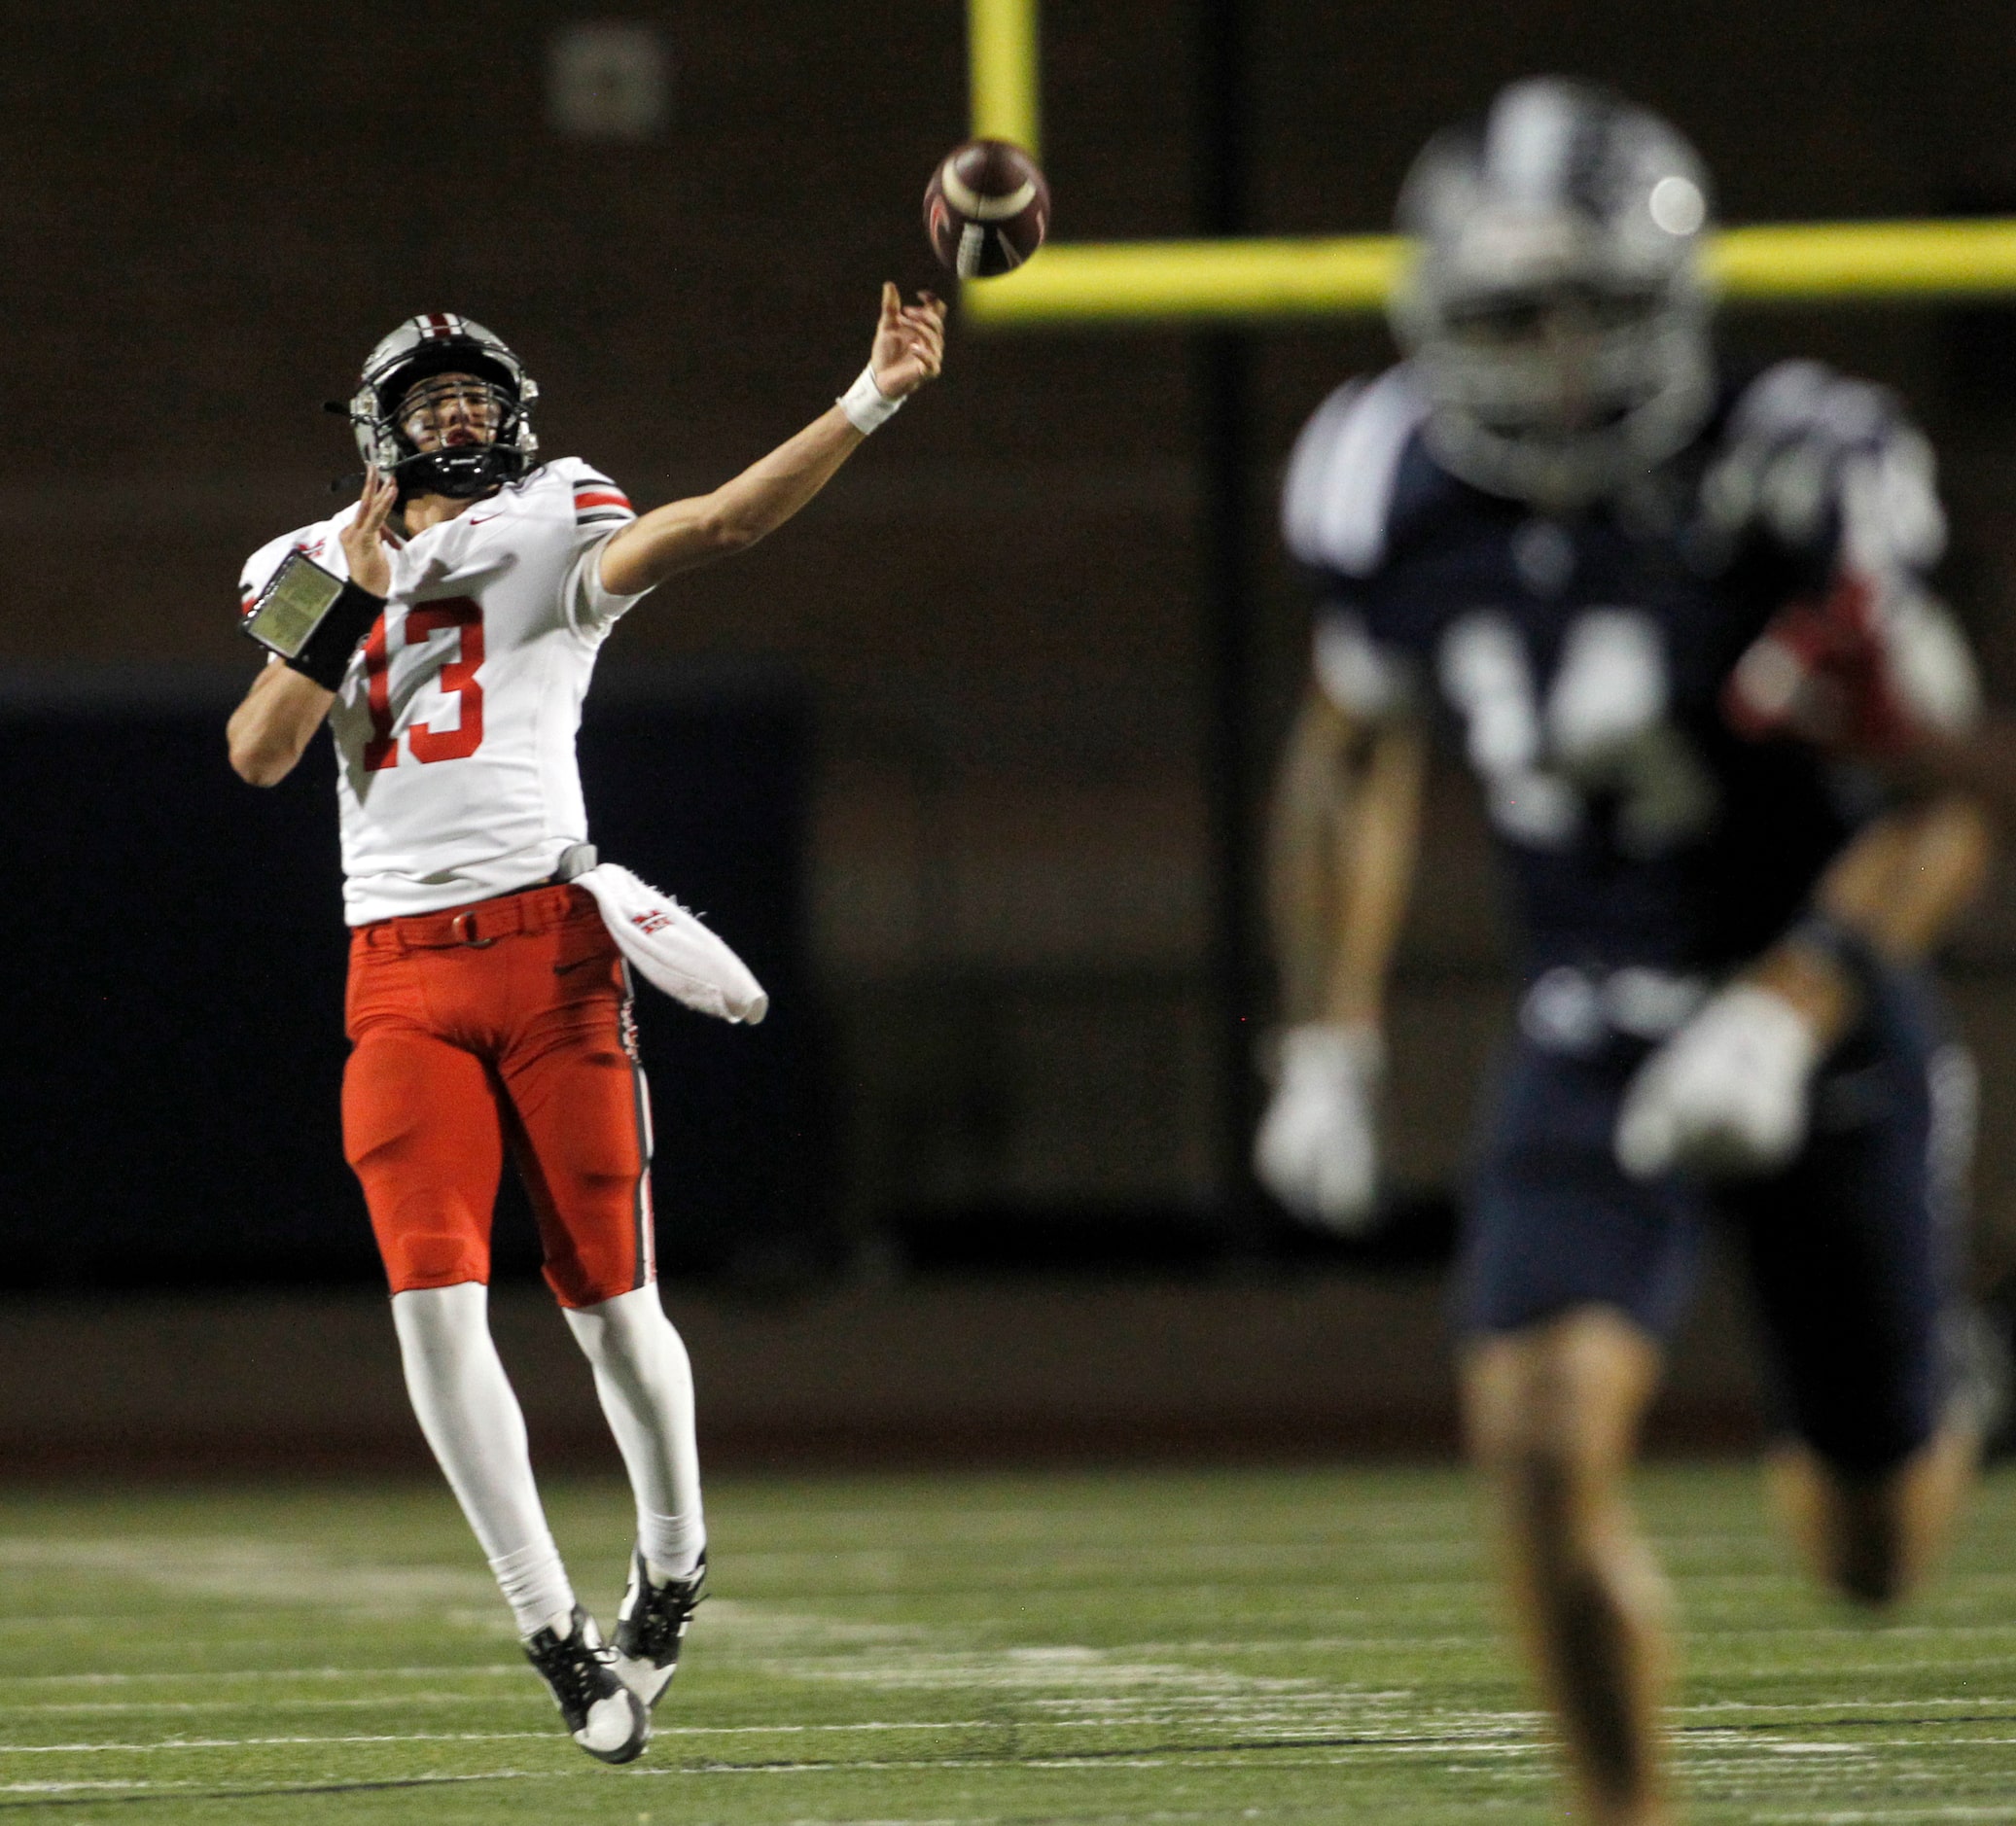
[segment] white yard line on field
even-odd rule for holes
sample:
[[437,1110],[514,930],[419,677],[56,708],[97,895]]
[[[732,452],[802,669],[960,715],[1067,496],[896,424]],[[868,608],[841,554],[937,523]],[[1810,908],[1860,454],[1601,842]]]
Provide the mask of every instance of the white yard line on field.
[[259,1697],[190,1701],[186,1700],[76,1701],[0,1703],[0,1717],[93,1716],[166,1713],[217,1713],[255,1710],[316,1711],[494,1703],[496,1693],[460,1694],[424,1691],[347,1698],[324,1697],[297,1698],[263,1695]]
[[1669,1708],[1678,1715],[1707,1716],[1732,1712],[1794,1713],[1826,1710],[1911,1710],[1943,1707],[1981,1710],[2001,1707],[2016,1709],[2016,1698],[2002,1697],[1961,1698],[1923,1698],[1894,1700],[1844,1697],[1809,1702],[1758,1702],[1732,1700],[1697,1703]]
[[2016,1804],[1985,1807],[1951,1805],[1933,1808],[1782,1812],[1756,1812],[1750,1817],[1758,1826],[1871,1826],[1877,1823],[1911,1821],[2016,1821]]
[[198,1751],[254,1747],[348,1746],[430,1742],[474,1742],[550,1739],[554,1734],[550,1731],[489,1733],[361,1734],[332,1737],[285,1736],[233,1738],[173,1738],[146,1743],[121,1742],[78,1742],[39,1745],[0,1745],[0,1756],[120,1754],[143,1754],[173,1751]]
[[[348,1633],[382,1635],[386,1625],[409,1621],[416,1613],[415,1606],[391,1600],[383,1603],[318,1605],[312,1624],[300,1616],[305,1604],[294,1605],[297,1615],[281,1621],[278,1605],[250,1610],[209,1605],[204,1616],[213,1639],[237,1643],[275,1639],[281,1633],[313,1633],[322,1641]],[[515,1640],[510,1613],[494,1600],[485,1604],[423,1604],[416,1609],[437,1631]],[[35,1642],[60,1634],[101,1636],[109,1627],[107,1613],[67,1615],[10,1614],[0,1618],[0,1636],[32,1638]],[[180,1643],[183,1623],[171,1614],[148,1617],[123,1613],[116,1619],[122,1633],[136,1642],[148,1639],[147,1624]]]
[[[1040,1545],[1032,1543],[1019,1567],[1045,1577],[1077,1567],[1118,1565],[1152,1575],[1175,1565],[1198,1565],[1220,1569],[1235,1577],[1246,1567],[1349,1561],[1358,1565],[1368,1558],[1480,1560],[1478,1542],[1468,1537],[1250,1542],[1218,1538],[1181,1542],[1079,1542],[1060,1546],[1053,1537]],[[854,1549],[824,1547],[745,1550],[734,1557],[737,1569],[758,1580],[808,1570],[827,1580],[855,1577],[878,1578],[924,1562],[955,1557],[964,1563],[978,1542],[922,1539],[900,1546]],[[996,1557],[997,1569],[1012,1575],[1019,1563]]]
[[[293,1699],[265,1696],[258,1700],[53,1702],[30,1703],[0,1703],[0,1717],[18,1718],[243,1712],[256,1711],[323,1712],[420,1706],[493,1705],[496,1694],[420,1693],[347,1698],[326,1697]],[[997,1728],[999,1721],[869,1721],[828,1723],[786,1723],[756,1725],[657,1725],[655,1737],[906,1731],[942,1731]]]
[[368,1668],[250,1668],[230,1670],[140,1672],[103,1671],[32,1675],[0,1675],[0,1690],[13,1686],[107,1686],[156,1682],[194,1683],[197,1682],[312,1680],[439,1679],[474,1676],[524,1675],[527,1668],[521,1663],[428,1667]]
[[[0,1744],[0,1755],[69,1753],[133,1753],[158,1750],[206,1749],[288,1745],[504,1740],[549,1738],[552,1732],[510,1732],[502,1733],[437,1733],[274,1737],[236,1738],[169,1738],[149,1743],[90,1742],[53,1744]],[[694,1738],[953,1732],[1131,1728],[1131,1721],[1047,1726],[1043,1722],[928,1721],[860,1721],[841,1723],[718,1726],[690,1725],[655,1727],[654,1740],[671,1738]]]
[[[1160,1729],[1166,1734],[1185,1730],[1180,1720],[1123,1718],[1068,1720],[858,1721],[841,1723],[718,1726],[694,1725],[659,1726],[655,1739],[832,1736],[863,1734],[986,1732],[1025,1735]],[[47,1744],[0,1744],[0,1755],[122,1754],[255,1747],[544,1739],[552,1732],[302,1735],[240,1738],[174,1738],[147,1742],[110,1741]],[[1355,1727],[1352,1747],[1432,1744],[1495,1749],[1501,1739],[1532,1738],[1534,1721],[1524,1716],[1394,1720],[1381,1728]],[[1326,1721],[1262,1721],[1240,1719],[1228,1723],[1246,1736],[1248,1748],[1268,1748],[1255,1737],[1270,1733],[1291,1745],[1345,1727]],[[1174,1753],[1209,1753],[1217,1747],[1209,1742],[1160,1746]]]
[[[130,1755],[268,1747],[376,1747],[395,1744],[551,1740],[553,1731],[479,1733],[366,1734],[163,1739],[153,1742],[88,1742],[0,1746],[0,1756],[61,1755]],[[1286,1737],[1279,1749],[1349,1754],[1445,1754],[1456,1748],[1472,1755],[1523,1755],[1539,1746],[1530,1732],[1487,1722],[1476,1725],[1445,1720],[1433,1728],[1354,1736],[1342,1740],[1326,1740],[1309,1729]],[[1006,1761],[1033,1766],[1099,1765],[1129,1753],[1066,1750],[1032,1756],[964,1755],[873,1760],[796,1759],[788,1763],[768,1760],[759,1765],[706,1764],[697,1772],[755,1773],[771,1770],[998,1767]],[[656,1734],[660,1737],[769,1736],[869,1731],[889,1732],[1016,1731],[1015,1725],[993,1721],[957,1721],[948,1723],[713,1728],[678,1726]],[[1170,1742],[1147,1746],[1137,1753],[1178,1760],[1276,1754],[1275,1746],[1250,1739],[1234,1744]]]
[[1545,1746],[1539,1742],[1498,1745],[1432,1743],[1410,1744],[1366,1742],[1338,1745],[1311,1753],[1297,1744],[1278,1750],[1249,1744],[1229,1748],[1174,1746],[1154,1754],[994,1757],[961,1756],[877,1761],[810,1760],[634,1767],[630,1779],[706,1776],[881,1773],[955,1770],[1137,1768],[1237,1769],[1333,1768],[1376,1754],[1447,1756],[1459,1748],[1463,1755],[1539,1760]]
[[[1951,1655],[1937,1659],[1828,1665],[1816,1669],[1812,1665],[1795,1661],[1731,1670],[1739,1677],[1796,1675],[1806,1675],[1818,1672],[1831,1678],[1848,1675],[1893,1676],[1906,1673],[1931,1673],[1947,1675],[1949,1682],[1963,1670],[1998,1668],[2016,1664],[2016,1652],[2000,1654]],[[1700,1664],[1707,1658],[1697,1653],[1690,1658],[1696,1681],[1715,1676],[1700,1673]]]
[[[1697,1620],[1690,1633],[1704,1641],[1740,1640],[1754,1638],[1787,1641],[1837,1641],[1843,1633],[1838,1626],[1812,1626],[1757,1624],[1724,1624],[1709,1620]],[[1884,1624],[1881,1633],[1887,1639],[1937,1638],[1943,1640],[1954,1637],[2006,1636],[2016,1633],[2016,1621],[2004,1623]]]
[[527,1779],[549,1779],[536,1771],[503,1770],[469,1773],[425,1773],[411,1776],[351,1782],[243,1784],[221,1787],[216,1783],[192,1780],[117,1779],[0,1783],[0,1795],[49,1796],[77,1793],[122,1792],[188,1794],[199,1799],[299,1794],[322,1794]]
[[9,1569],[88,1573],[179,1595],[258,1603],[374,1610],[496,1601],[495,1586],[487,1573],[472,1567],[321,1561],[306,1544],[237,1537],[149,1536],[73,1540],[0,1535],[0,1564]]
[[1150,1641],[1128,1645],[1127,1653],[1137,1656],[1195,1655],[1216,1658],[1276,1654],[1412,1652],[1440,1649],[1474,1649],[1481,1645],[1496,1646],[1502,1638],[1496,1631],[1480,1630],[1468,1633],[1422,1636],[1355,1636],[1333,1635],[1293,1638],[1253,1638],[1237,1641],[1201,1639]]

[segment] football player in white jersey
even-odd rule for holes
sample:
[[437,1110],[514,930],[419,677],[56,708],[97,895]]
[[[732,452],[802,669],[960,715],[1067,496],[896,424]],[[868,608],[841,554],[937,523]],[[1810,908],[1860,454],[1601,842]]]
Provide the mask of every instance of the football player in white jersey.
[[[944,306],[928,293],[908,306],[886,285],[868,365],[847,394],[794,437],[716,491],[637,515],[617,484],[579,459],[539,460],[531,419],[538,389],[509,347],[479,325],[447,312],[410,318],[371,351],[349,410],[368,472],[356,505],[261,547],[240,579],[247,628],[271,654],[228,725],[231,765],[254,786],[286,778],[325,721],[335,736],[350,956],[343,1129],[388,1274],[406,1378],[417,1416],[577,1743],[608,1763],[640,1755],[705,1577],[705,1550],[689,1361],[654,1283],[649,1103],[636,1054],[625,968],[594,898],[572,880],[592,858],[573,745],[596,654],[619,616],[666,578],[744,549],[790,519],[942,363]],[[507,1145],[514,1152],[539,1218],[548,1279],[586,1357],[634,1489],[639,1537],[613,1644],[578,1602],[542,1512],[520,1415],[485,1318],[491,1211]]]

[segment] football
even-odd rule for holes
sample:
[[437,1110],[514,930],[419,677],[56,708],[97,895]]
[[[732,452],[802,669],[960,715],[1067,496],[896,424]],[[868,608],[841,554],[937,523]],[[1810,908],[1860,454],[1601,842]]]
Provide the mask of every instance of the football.
[[964,279],[999,275],[1022,264],[1042,244],[1048,225],[1050,198],[1044,176],[1027,152],[1007,140],[976,138],[958,146],[942,159],[932,176],[924,199],[925,223],[938,260]]

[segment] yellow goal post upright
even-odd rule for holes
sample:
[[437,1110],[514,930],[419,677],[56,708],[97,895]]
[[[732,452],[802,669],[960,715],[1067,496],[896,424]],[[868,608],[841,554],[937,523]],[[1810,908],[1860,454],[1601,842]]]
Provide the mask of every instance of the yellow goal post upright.
[[[974,325],[1008,330],[1159,323],[1253,324],[1373,312],[1381,308],[1402,258],[1399,242],[1390,234],[1113,242],[1052,242],[1017,272],[962,288],[961,311]],[[2016,218],[1760,225],[1722,229],[1711,244],[1710,267],[1724,298],[1764,303],[2016,298]],[[973,133],[1014,140],[1036,154],[1040,140],[1039,0],[968,0]]]

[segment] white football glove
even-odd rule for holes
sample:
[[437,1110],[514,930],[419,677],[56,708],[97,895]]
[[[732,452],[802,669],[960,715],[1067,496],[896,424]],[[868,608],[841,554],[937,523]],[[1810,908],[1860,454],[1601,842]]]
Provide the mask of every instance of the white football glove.
[[1376,1101],[1383,1071],[1383,1045],[1377,1030],[1367,1024],[1311,1023],[1289,1028],[1280,1035],[1278,1082],[1254,1142],[1254,1169],[1262,1185],[1296,1217],[1325,1229],[1347,1235],[1362,1230],[1373,1215],[1377,1181]]
[[1719,992],[1641,1066],[1626,1091],[1613,1139],[1616,1158],[1627,1174],[1643,1180],[1680,1170],[1714,1177],[1742,1177],[1769,1173],[1790,1162],[1807,1138],[1810,1081],[1821,1052],[1810,1026],[1784,997],[1755,985],[1738,983]]

